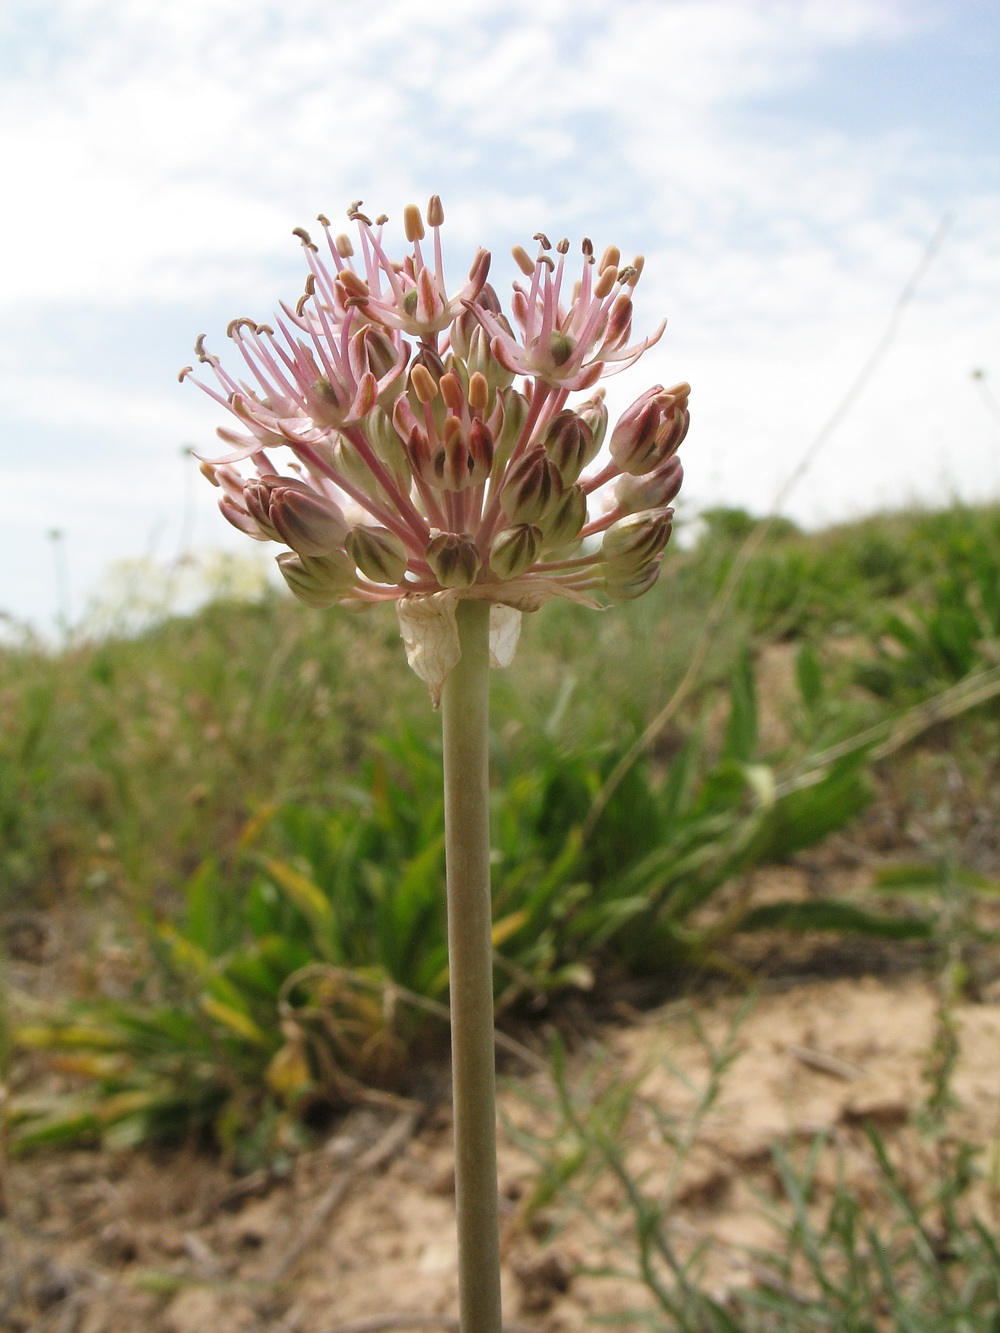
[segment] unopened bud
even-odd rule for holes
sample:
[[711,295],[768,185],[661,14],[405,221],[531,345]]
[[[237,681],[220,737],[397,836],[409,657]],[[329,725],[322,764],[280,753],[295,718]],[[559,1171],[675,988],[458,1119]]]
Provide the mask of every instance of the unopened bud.
[[576,413],[570,410],[563,410],[556,415],[545,432],[541,442],[547,454],[559,471],[563,484],[568,485],[575,483],[583,469],[598,452],[599,445],[595,446],[593,435],[588,425],[584,423]]
[[617,505],[625,515],[642,510],[660,508],[670,504],[676,497],[683,481],[683,470],[680,459],[675,456],[651,473],[640,477],[624,474],[617,483],[614,492]]
[[311,489],[278,484],[271,489],[268,511],[269,517],[281,540],[298,554],[313,557],[325,555],[342,546],[349,527],[340,508],[335,502]]
[[649,590],[656,582],[659,576],[663,556],[656,556],[646,564],[631,572],[620,572],[609,566],[604,580],[603,587],[606,594],[614,600],[634,600]]
[[392,421],[385,411],[377,407],[369,415],[366,422],[366,433],[374,451],[382,463],[387,467],[401,491],[408,494],[412,479],[412,475],[405,445]]
[[503,529],[497,533],[492,543],[489,558],[490,569],[500,578],[507,579],[517,577],[534,563],[542,542],[542,531],[532,524],[525,523]]
[[520,438],[528,415],[529,405],[525,396],[514,388],[510,386],[499,395],[502,414],[502,423],[499,430],[494,433],[494,461],[504,468],[515,445]]
[[604,559],[623,573],[634,572],[663,550],[669,540],[673,510],[668,508],[643,510],[633,513],[613,524],[604,534],[601,550]]
[[343,436],[337,436],[331,452],[331,460],[335,469],[350,481],[355,487],[366,495],[373,496],[378,493],[378,484],[367,463],[358,450],[355,444]]
[[536,523],[549,511],[562,493],[563,488],[560,474],[541,446],[534,446],[519,458],[509,469],[500,497],[501,506],[511,524]]
[[481,567],[481,557],[472,538],[466,534],[440,533],[427,545],[425,557],[442,588],[466,588],[474,583]]
[[357,577],[353,561],[342,551],[334,551],[326,555],[317,557],[301,556],[292,552],[286,552],[276,556],[276,562],[285,581],[296,598],[312,608],[324,609],[333,605],[345,594],[357,585]]
[[579,484],[567,488],[543,521],[546,549],[557,549],[566,545],[575,540],[587,520],[587,495]]
[[626,410],[612,434],[610,449],[613,459],[621,470],[635,476],[643,475],[666,462],[676,451],[686,434],[689,422],[687,405],[690,389],[687,384],[680,384],[667,391],[658,385],[645,393]]
[[576,410],[578,416],[590,429],[594,439],[592,458],[596,456],[604,442],[608,426],[609,416],[604,390],[600,388],[594,396],[579,406]]
[[407,551],[400,538],[385,528],[374,526],[358,525],[349,532],[346,541],[346,549],[358,568],[372,581],[385,584],[399,583],[405,574],[407,563]]

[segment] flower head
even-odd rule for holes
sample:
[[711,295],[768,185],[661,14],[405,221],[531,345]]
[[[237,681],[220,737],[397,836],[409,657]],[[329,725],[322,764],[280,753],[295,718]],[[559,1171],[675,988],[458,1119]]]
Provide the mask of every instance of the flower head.
[[[655,582],[682,473],[675,455],[688,427],[688,385],[656,386],[637,399],[610,433],[610,459],[600,458],[609,421],[602,388],[574,407],[569,394],[594,388],[600,378],[631,365],[664,331],[630,345],[633,289],[642,271],[642,257],[626,265],[612,246],[596,261],[592,245],[583,241],[581,275],[567,295],[567,241],[552,246],[540,233],[534,260],[519,246],[513,253],[526,281],[514,285],[512,325],[487,280],[491,255],[479,249],[464,285],[448,293],[441,249],[442,201],[434,195],[425,213],[410,205],[402,218],[410,252],[399,262],[383,246],[384,216],[371,221],[355,203],[348,211],[358,236],[336,235],[322,215],[323,249],[299,228],[307,269],[304,294],[269,324],[239,317],[227,329],[244,368],[237,378],[198,339],[195,352],[211,379],[182,370],[231,413],[237,427],[217,431],[228,450],[201,468],[220,491],[220,509],[230,522],[256,540],[283,543],[278,565],[293,593],[311,606],[395,600],[404,619],[423,598],[479,597],[516,610],[532,610],[554,594],[592,602],[595,595],[633,598]],[[590,498],[614,481],[616,497],[591,516]]]

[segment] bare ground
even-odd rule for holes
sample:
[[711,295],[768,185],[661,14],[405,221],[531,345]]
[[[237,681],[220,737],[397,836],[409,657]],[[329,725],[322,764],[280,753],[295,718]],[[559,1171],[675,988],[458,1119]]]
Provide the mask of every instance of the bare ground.
[[[395,1327],[449,1328],[457,1306],[449,1106],[443,1100],[413,1113],[407,1106],[358,1107],[337,1125],[323,1146],[298,1156],[285,1173],[263,1171],[240,1180],[206,1154],[89,1151],[33,1156],[7,1169],[7,1216],[0,1234],[0,1329],[8,1333],[325,1333]],[[681,1249],[709,1238],[705,1282],[716,1296],[757,1279],[745,1247],[774,1241],[754,1189],[778,1197],[771,1147],[809,1143],[819,1131],[830,1135],[818,1176],[820,1192],[833,1189],[838,1162],[863,1203],[872,1192],[873,1164],[860,1127],[876,1124],[909,1179],[934,1167],[916,1124],[937,1028],[935,991],[927,980],[913,976],[838,978],[779,987],[761,996],[739,1032],[737,1059],[681,1173],[671,1227]],[[580,1276],[576,1269],[609,1253],[586,1214],[526,1210],[534,1177],[530,1161],[505,1132],[501,1139],[500,1174],[504,1211],[504,1288],[506,1317],[519,1328],[569,1333],[585,1327],[588,1314],[610,1314],[641,1302],[642,1291],[614,1279]],[[635,1110],[639,1166],[664,1174],[670,1166],[670,1151],[641,1131],[653,1105],[683,1124],[693,1099],[669,1067],[670,1060],[697,1082],[705,1073],[705,1054],[694,1038],[682,1002],[588,1035],[572,1058],[577,1077],[598,1062],[602,1085],[642,1074],[645,1097]],[[974,1204],[984,1221],[999,1223],[1000,1000],[999,995],[955,1010],[962,1051],[952,1082],[955,1134],[984,1150]],[[509,1078],[501,1101],[510,1125],[544,1130],[548,1118],[523,1097],[525,1089],[547,1096],[543,1074]],[[739,1001],[721,997],[698,1002],[699,1015],[713,1041],[721,1041]],[[621,1235],[617,1191],[606,1181],[589,1194],[589,1205]],[[389,1316],[426,1315],[423,1323],[384,1322]]]

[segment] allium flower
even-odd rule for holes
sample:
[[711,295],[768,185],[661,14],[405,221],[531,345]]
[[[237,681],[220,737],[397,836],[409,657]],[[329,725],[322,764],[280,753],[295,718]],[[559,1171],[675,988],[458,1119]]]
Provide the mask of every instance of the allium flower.
[[[601,458],[609,421],[602,388],[574,407],[568,398],[633,363],[664,331],[628,346],[641,256],[626,266],[613,246],[596,261],[591,241],[584,240],[581,275],[566,294],[568,241],[553,246],[541,233],[534,260],[519,246],[512,253],[526,280],[514,285],[513,327],[488,283],[489,253],[477,252],[466,283],[452,295],[446,290],[441,245],[442,201],[434,195],[424,217],[414,205],[404,211],[404,231],[412,251],[397,262],[383,249],[384,216],[372,222],[355,203],[348,212],[358,231],[357,247],[320,215],[326,253],[298,228],[308,270],[303,296],[268,325],[236,318],[227,331],[246,367],[242,378],[234,377],[198,338],[195,351],[216,385],[183,371],[233,415],[239,428],[218,430],[229,451],[201,467],[220,491],[223,516],[249,536],[289,547],[276,560],[292,592],[311,607],[396,601],[410,662],[437,695],[457,652],[453,610],[459,598],[483,598],[494,604],[499,656],[514,648],[518,615],[557,594],[586,602],[637,597],[656,581],[682,475],[676,452],[687,431],[689,385],[650,388],[622,415]],[[445,626],[430,647],[428,626]]]

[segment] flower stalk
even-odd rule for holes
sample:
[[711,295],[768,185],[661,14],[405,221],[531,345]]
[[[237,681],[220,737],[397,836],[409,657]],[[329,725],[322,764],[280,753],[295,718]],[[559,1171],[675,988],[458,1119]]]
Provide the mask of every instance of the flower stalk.
[[461,657],[445,682],[442,698],[449,956],[457,1222],[459,1253],[460,1326],[463,1333],[501,1333],[498,1191],[497,1180],[492,930],[489,856],[488,757],[489,603],[465,600],[456,607]]
[[[394,261],[383,246],[384,215],[370,220],[355,203],[347,210],[358,236],[335,235],[323,214],[324,247],[296,227],[308,271],[303,295],[267,325],[242,316],[229,324],[237,375],[197,338],[198,375],[190,365],[180,371],[231,413],[239,429],[218,429],[227,452],[200,464],[228,521],[253,540],[284,544],[277,566],[293,594],[312,608],[394,602],[409,663],[443,708],[447,875],[461,1333],[501,1333],[488,805],[488,668],[510,663],[522,617],[557,595],[594,607],[643,595],[659,575],[682,473],[677,451],[688,429],[689,385],[653,386],[631,405],[611,431],[601,380],[633,364],[664,330],[631,343],[632,294],[644,266],[641,255],[626,265],[613,245],[598,257],[589,238],[582,240],[579,279],[568,270],[570,243],[537,233],[538,253],[513,249],[522,280],[514,283],[510,321],[487,278],[491,256],[481,248],[458,291],[446,290],[440,235],[444,207],[434,195],[425,212],[410,204],[402,219],[410,253]],[[589,391],[592,396],[574,406],[570,396]]]

